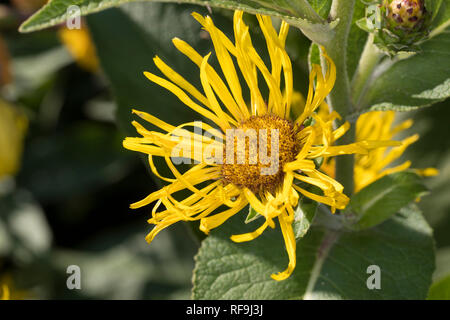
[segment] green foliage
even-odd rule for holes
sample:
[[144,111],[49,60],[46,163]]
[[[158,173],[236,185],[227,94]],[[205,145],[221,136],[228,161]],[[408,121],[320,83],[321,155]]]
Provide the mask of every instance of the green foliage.
[[[276,282],[270,279],[270,274],[284,269],[288,261],[280,232],[276,230],[267,230],[258,238],[247,243],[235,244],[228,238],[232,235],[250,231],[256,228],[257,220],[251,224],[243,224],[243,216],[237,216],[212,233],[203,243],[195,260],[193,299],[379,299],[422,299],[426,297],[434,266],[432,231],[416,207],[402,210],[393,218],[372,229],[361,232],[343,232],[328,230],[318,227],[312,227],[305,236],[297,242],[297,266],[291,277],[281,282]],[[378,265],[381,270],[381,289],[368,289],[366,282],[370,275],[366,269],[371,265]]]
[[371,83],[364,97],[360,106],[362,110],[366,109],[373,110],[390,110],[405,111],[421,107],[428,106],[445,99],[450,96],[450,84],[448,76],[450,69],[450,54],[447,49],[450,38],[450,28],[446,30],[423,43],[420,46],[421,51],[403,59],[396,59],[380,64],[374,72],[376,75]]
[[295,211],[295,216],[294,220],[293,225],[294,234],[296,239],[299,239],[305,236],[312,224],[316,214],[318,203],[309,199],[303,198],[300,202]]
[[[46,140],[35,141],[31,143],[26,151],[24,163],[19,178],[20,183],[26,185],[28,189],[42,201],[53,202],[71,198],[89,191],[96,190],[119,179],[128,173],[130,156],[120,148],[121,138],[117,131],[88,123],[81,123],[73,128],[68,128],[66,132],[50,137]],[[37,177],[33,175],[37,166],[40,172]]]
[[[441,5],[441,1],[427,1],[427,6],[432,17],[433,38],[418,45],[418,53],[405,59],[397,59],[393,61],[387,61],[375,69],[372,77],[367,85],[368,89],[358,101],[357,109],[361,111],[370,110],[409,110],[420,107],[427,106],[442,100],[449,96],[448,81],[446,77],[449,66],[445,65],[439,65],[439,70],[444,72],[436,72],[437,64],[432,62],[437,58],[445,63],[449,61],[446,47],[448,32],[438,35],[449,22],[448,7],[445,3]],[[261,1],[256,5],[251,1],[240,2],[216,0],[193,2],[198,4],[229,9],[240,9],[252,13],[260,13],[282,18],[291,24],[300,28],[310,39],[320,44],[326,44],[333,41],[333,28],[337,25],[338,19],[328,25],[323,19],[330,13],[331,1],[324,0],[288,2],[284,1]],[[21,30],[27,32],[42,29],[62,22],[67,19],[66,10],[70,5],[74,4],[79,6],[83,15],[89,14],[122,4],[130,1],[105,0],[85,1],[53,0],[22,25]],[[367,38],[367,33],[359,28],[356,22],[364,18],[366,5],[360,1],[356,1],[354,6],[347,44],[347,53],[346,66],[350,80],[355,71],[363,49],[363,44]],[[145,25],[146,30],[156,30]],[[104,37],[100,37],[96,42],[101,42]],[[418,65],[424,66],[420,68],[413,68]]]
[[[64,276],[65,268],[74,258],[86,272],[86,286],[80,298],[152,298],[167,299],[188,298],[195,245],[185,239],[187,232],[179,227],[161,233],[149,247],[144,241],[145,216],[133,227],[120,225],[77,248],[52,248],[52,232],[48,227],[43,211],[50,210],[49,218],[83,219],[71,213],[72,207],[88,207],[99,191],[126,177],[140,193],[125,197],[126,204],[117,210],[114,200],[98,200],[107,218],[129,214],[128,204],[148,194],[156,186],[140,171],[132,176],[136,163],[120,145],[124,134],[136,136],[131,109],[142,110],[174,125],[201,119],[169,92],[144,78],[144,70],[160,75],[151,58],[157,55],[196,87],[201,88],[199,69],[170,43],[175,36],[185,40],[203,56],[214,50],[211,41],[191,15],[193,11],[212,15],[215,23],[231,40],[233,36],[231,13],[225,9],[240,9],[249,13],[259,13],[282,19],[299,29],[291,29],[286,48],[293,61],[294,88],[306,96],[308,78],[306,74],[312,63],[322,64],[319,47],[323,45],[334,60],[338,71],[336,83],[328,103],[345,118],[353,121],[359,113],[375,110],[407,111],[440,103],[442,114],[417,113],[419,131],[424,122],[432,127],[421,130],[424,142],[410,158],[418,160],[433,158],[443,173],[430,184],[435,194],[416,204],[412,203],[429,191],[423,180],[413,172],[407,171],[385,176],[352,196],[348,208],[332,215],[326,206],[301,196],[295,212],[293,227],[297,243],[297,264],[294,272],[287,280],[276,282],[269,275],[285,270],[288,264],[288,257],[279,225],[250,242],[234,244],[229,236],[254,231],[263,223],[263,218],[248,206],[204,239],[195,258],[192,297],[196,299],[426,299],[449,299],[450,282],[447,270],[442,272],[439,250],[435,274],[435,244],[429,222],[439,233],[438,247],[448,242],[448,224],[440,224],[448,208],[448,157],[440,140],[450,137],[443,108],[447,110],[450,93],[450,26],[450,5],[443,1],[425,1],[430,13],[429,38],[411,41],[418,52],[390,57],[374,49],[371,36],[357,25],[365,15],[366,3],[358,0],[260,0],[180,0],[179,4],[154,1],[112,0],[52,0],[20,26],[21,32],[31,32],[59,25],[67,19],[67,7],[77,4],[86,20],[101,63],[102,73],[96,80],[111,89],[113,99],[106,100],[109,109],[115,108],[115,120],[122,133],[112,126],[83,120],[68,124],[55,115],[47,116],[38,113],[43,104],[63,105],[68,118],[81,116],[75,112],[79,100],[72,101],[73,109],[67,108],[65,101],[70,99],[58,93],[58,85],[72,87],[54,74],[60,69],[69,69],[73,58],[50,37],[50,48],[14,58],[16,78],[12,97],[18,99],[38,121],[26,149],[22,170],[16,180],[22,189],[0,199],[0,258],[10,261],[31,261],[18,273],[27,280],[32,268],[44,280],[49,296],[66,297],[68,291],[57,285]],[[254,18],[248,16],[253,43],[266,62],[266,44]],[[368,288],[369,266],[380,267],[381,288]],[[337,169],[337,176],[353,181],[353,167],[348,171]],[[92,111],[100,109],[102,98],[90,102]],[[13,40],[12,50],[21,51],[22,42]],[[110,202],[119,213],[103,209]],[[81,95],[84,89],[77,86],[74,91]],[[158,169],[165,175],[165,169],[156,162]],[[53,217],[54,207],[63,208]],[[211,65],[218,65],[213,53]]]
[[[447,120],[450,115],[450,99],[437,104],[430,108],[424,108],[411,112],[397,114],[402,117],[398,120],[409,118],[413,118],[414,124],[404,135],[419,134],[421,138],[410,147],[406,151],[403,156],[403,160],[411,160],[415,168],[423,168],[432,167],[439,170],[439,174],[434,177],[426,179],[425,183],[431,191],[430,194],[422,198],[418,205],[424,213],[427,220],[434,229],[434,237],[438,247],[450,246],[450,234],[448,231],[450,227],[450,199],[448,195],[450,191],[450,141],[447,139],[438,139],[435,137],[445,137],[450,133]],[[450,259],[446,264],[450,267]]]
[[323,18],[325,19],[328,17],[331,7],[332,1],[330,0],[308,0],[308,1],[313,9]]
[[[295,214],[295,218],[293,224],[294,234],[297,240],[305,235],[312,224],[314,218],[316,213],[317,207],[317,202],[312,201],[308,199],[302,199],[296,209]],[[257,213],[250,205],[249,208],[249,212],[245,220],[246,225],[247,224],[256,220],[262,216]]]
[[[244,10],[244,11],[255,14],[265,14],[285,19],[289,23],[302,29],[305,34],[315,41],[320,42],[326,41],[332,34],[332,29],[335,24],[330,25],[319,15],[326,16],[331,4],[331,0],[317,0],[309,2],[305,0],[293,1],[271,1],[267,0],[255,2],[248,0],[243,1],[223,0],[187,0],[175,2],[203,5],[213,7]],[[29,32],[38,30],[62,23],[70,17],[66,10],[72,5],[76,5],[80,8],[81,14],[85,15],[130,2],[130,0],[84,0],[80,1],[72,0],[52,0],[38,12],[25,22],[20,29],[23,32]],[[319,13],[313,10],[317,9]],[[153,2],[153,0],[146,0]]]
[[243,223],[243,216],[237,215],[228,222],[212,232],[202,243],[201,247],[195,259],[193,298],[198,299],[300,299],[304,293],[309,279],[309,273],[312,268],[322,236],[321,232],[309,233],[297,243],[297,268],[288,280],[278,282],[271,279],[270,274],[282,271],[287,267],[288,259],[285,251],[283,238],[279,229],[268,229],[258,238],[249,242],[236,244],[229,239],[231,235],[254,231],[261,223],[259,219],[249,224]]
[[102,66],[110,81],[115,95],[118,107],[116,116],[121,127],[130,134],[134,134],[135,130],[131,125],[131,120],[137,118],[130,113],[132,109],[148,112],[175,125],[182,124],[184,119],[193,119],[195,113],[185,106],[171,93],[146,79],[142,72],[147,71],[160,75],[159,70],[155,67],[152,58],[157,55],[178,72],[195,84],[199,85],[198,68],[186,57],[175,48],[171,41],[175,37],[185,40],[202,53],[211,50],[209,41],[200,38],[200,26],[190,15],[194,8],[183,6],[166,6],[159,4],[137,3],[118,9],[113,9],[88,17],[88,22]]
[[347,69],[350,80],[352,78],[355,72],[366,41],[368,36],[367,32],[366,32],[357,26],[356,22],[360,19],[365,16],[365,4],[361,1],[356,1],[355,3],[353,16],[352,19],[352,23],[350,29],[348,42],[347,49]]
[[47,221],[41,207],[36,201],[30,193],[24,190],[18,190],[15,192],[10,191],[6,194],[0,194],[0,256],[12,255],[16,259],[21,262],[30,261],[34,256],[48,252],[52,243],[52,239]]
[[423,185],[422,180],[419,176],[412,172],[400,172],[385,176],[369,185],[360,191],[352,197],[350,202],[346,209],[356,216],[357,222],[350,228],[361,230],[373,227],[388,219],[393,215],[412,201],[419,198],[427,192],[427,188]]
[[438,281],[433,283],[431,287],[430,286],[430,291],[427,299],[432,300],[450,300],[450,275]]
[[436,9],[432,24],[432,28],[436,30],[440,30],[447,27],[449,25],[450,21],[450,5],[447,1],[442,1],[438,11]]
[[427,299],[432,300],[450,300],[450,247],[443,247],[437,251],[436,256],[436,269],[433,275],[433,283],[430,288]]
[[309,67],[310,71],[312,66],[314,64],[320,65],[321,64],[320,57],[320,50],[318,45],[314,43],[312,43],[310,47],[308,58]]
[[[287,256],[279,229],[265,231],[259,238],[247,243],[235,244],[228,238],[232,235],[252,231],[258,227],[262,221],[252,208],[245,209],[229,222],[213,231],[203,242],[196,259],[193,295],[194,299],[300,299],[304,298],[375,299],[426,298],[434,266],[433,243],[430,230],[417,208],[403,208],[427,190],[417,176],[410,171],[385,177],[354,196],[349,209],[359,218],[348,233],[330,228],[333,223],[317,226],[313,224],[317,203],[303,200],[296,211],[294,230],[297,240],[297,267],[290,279],[280,282],[274,282],[269,274],[284,270],[287,264]],[[170,39],[176,36],[188,41],[193,47],[204,53],[211,51],[210,42],[201,39],[199,25],[189,17],[190,7],[139,3],[89,16],[88,21],[104,70],[111,82],[118,104],[118,121],[125,130],[130,132],[131,108],[140,109],[177,124],[186,119],[193,119],[193,114],[169,93],[146,80],[140,73],[144,70],[155,71],[150,58],[156,54],[181,74],[188,76],[188,80],[198,85],[198,70],[185,62],[186,58],[173,49]],[[348,48],[348,70],[350,75],[354,74],[367,35],[352,23]],[[366,283],[368,276],[367,267],[372,264],[380,265],[382,272],[382,290],[368,290]],[[408,257],[408,278],[402,277],[398,268],[402,257]],[[309,61],[320,64],[318,46],[312,44]],[[215,20],[217,25],[225,26],[225,33],[230,34],[227,21],[216,15]],[[363,6],[357,3],[353,19],[355,22],[363,13]],[[132,51],[134,59],[127,59]],[[177,25],[168,21],[181,21]],[[171,108],[160,108],[167,104]],[[119,66],[116,61],[124,61]],[[327,220],[335,219],[328,215]]]
[[407,3],[403,3],[397,0],[382,0],[367,8],[366,16],[357,21],[358,26],[364,30],[374,35],[374,42],[378,48],[392,56],[399,52],[405,52],[409,51],[414,52],[418,50],[416,43],[424,39],[428,36],[433,18],[438,11],[442,0],[438,0],[422,1],[422,7],[415,2]]
[[[191,278],[193,266],[192,257],[195,253],[195,248],[185,229],[181,225],[171,230],[173,232],[162,234],[150,247],[143,239],[144,235],[141,226],[135,225],[131,227],[126,227],[118,233],[103,235],[91,241],[89,250],[70,250],[64,249],[56,250],[48,257],[56,272],[62,274],[66,273],[66,267],[76,261],[83,273],[83,291],[74,294],[79,294],[78,299],[89,299],[101,297],[101,299],[139,299],[143,297],[147,299],[189,299]],[[71,297],[67,290],[61,287],[60,294]]]
[[245,223],[249,223],[261,217],[263,217],[255,211],[250,205],[248,209],[248,214],[245,220]]

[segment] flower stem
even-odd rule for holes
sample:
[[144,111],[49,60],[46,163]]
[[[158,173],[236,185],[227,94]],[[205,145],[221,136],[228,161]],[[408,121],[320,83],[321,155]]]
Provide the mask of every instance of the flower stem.
[[315,287],[320,279],[320,275],[322,271],[323,265],[327,258],[332,248],[336,243],[338,241],[341,234],[337,231],[333,230],[328,230],[323,234],[321,243],[317,253],[317,257],[312,268],[311,272],[306,288],[303,298],[303,300],[310,300],[315,299],[314,292]]
[[[335,28],[335,35],[325,46],[328,54],[334,62],[336,66],[337,77],[335,85],[328,98],[328,102],[332,107],[336,111],[345,119],[346,115],[353,112],[353,103],[351,97],[351,90],[349,78],[347,70],[347,50],[348,38],[352,22],[355,0],[333,0],[332,6],[330,14],[333,20],[339,19],[339,23]],[[353,176],[354,164],[354,158],[350,155],[336,157],[336,178],[344,187],[345,193],[350,196],[353,192],[354,186]],[[348,144],[355,142],[355,130],[353,125],[350,130],[340,139],[339,144]]]
[[337,79],[334,87],[328,98],[329,103],[340,115],[344,117],[353,110],[351,96],[350,83],[347,70],[347,49],[348,37],[352,21],[355,0],[333,0],[330,14],[333,20],[339,19],[339,23],[335,28],[335,35],[325,46],[328,54],[335,64],[336,65]]
[[383,56],[383,53],[377,49],[373,42],[373,34],[370,34],[368,38],[360,59],[359,64],[351,84],[352,84],[352,93],[353,101],[358,111],[361,107],[361,101],[369,85],[375,68],[378,64]]
[[[336,178],[344,187],[344,193],[349,197],[353,194],[354,190],[354,155],[341,155],[336,158]],[[340,144],[349,144],[355,142],[355,125],[352,125],[348,131],[340,140]]]

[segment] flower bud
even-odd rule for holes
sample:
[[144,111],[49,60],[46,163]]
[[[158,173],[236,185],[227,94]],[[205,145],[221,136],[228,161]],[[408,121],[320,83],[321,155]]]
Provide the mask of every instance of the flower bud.
[[419,0],[391,0],[391,2],[387,1],[385,2],[387,18],[388,23],[390,27],[398,30],[411,31],[420,28],[421,24],[422,26],[426,15],[426,10],[423,1]]
[[425,7],[425,0],[379,0],[367,6],[366,17],[357,22],[361,28],[368,32],[374,33],[374,43],[381,49],[390,55],[393,55],[401,51],[419,51],[416,43],[428,37],[430,24],[431,16]]

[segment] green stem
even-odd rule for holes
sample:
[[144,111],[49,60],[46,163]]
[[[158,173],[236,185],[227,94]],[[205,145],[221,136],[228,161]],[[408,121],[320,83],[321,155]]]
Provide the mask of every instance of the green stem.
[[[339,155],[341,156],[335,157],[336,161],[336,180],[340,182],[344,187],[344,192],[347,196],[351,196],[354,191],[354,155]],[[349,144],[355,142],[355,125],[353,124],[348,131],[339,141],[340,144]]]
[[359,64],[354,77],[352,81],[352,93],[353,101],[355,105],[357,110],[359,110],[361,106],[361,101],[369,86],[375,68],[378,64],[383,56],[383,53],[377,49],[373,42],[373,34],[370,34],[368,38],[360,59]]
[[339,24],[334,28],[335,35],[325,46],[328,54],[334,62],[336,66],[337,78],[335,85],[328,99],[329,104],[342,116],[344,117],[353,110],[350,87],[350,83],[347,70],[347,49],[348,37],[352,21],[355,0],[334,0],[332,6],[330,14],[333,20],[339,19]]
[[314,290],[317,284],[317,281],[319,281],[323,266],[323,265],[327,258],[331,249],[336,243],[339,240],[340,234],[338,231],[330,230],[326,231],[322,237],[322,242],[318,250],[316,259],[312,268],[310,276],[306,288],[303,298],[303,300],[310,300],[315,299]]
[[[346,115],[352,112],[354,108],[351,97],[351,91],[349,78],[347,70],[347,47],[349,34],[352,22],[355,0],[334,0],[332,6],[330,14],[333,20],[339,19],[339,22],[335,29],[335,36],[325,46],[328,54],[335,64],[337,75],[336,82],[334,87],[328,98],[328,103],[345,119]],[[354,164],[354,158],[350,155],[336,157],[336,178],[344,187],[345,193],[350,196],[353,192],[354,186],[353,176]],[[348,144],[355,142],[355,134],[354,125],[339,141],[340,144]]]

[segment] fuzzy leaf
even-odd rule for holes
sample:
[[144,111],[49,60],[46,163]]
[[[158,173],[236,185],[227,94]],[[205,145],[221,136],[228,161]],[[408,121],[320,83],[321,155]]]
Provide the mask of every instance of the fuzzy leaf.
[[427,192],[427,188],[423,185],[422,180],[419,176],[411,172],[399,172],[384,177],[374,182],[363,189],[353,196],[347,209],[357,215],[358,222],[351,227],[358,230],[370,228],[386,220],[396,213],[396,212]]
[[[284,19],[287,22],[299,28],[311,39],[319,43],[323,43],[329,40],[333,35],[333,29],[337,22],[327,23],[320,15],[325,16],[329,10],[331,4],[331,0],[312,0],[311,4],[305,0],[288,1],[284,0],[262,0],[257,2],[250,0],[173,0],[175,1],[165,0],[161,2],[187,3],[192,4],[229,9],[233,10],[238,9],[254,14],[264,14]],[[70,17],[67,10],[70,6],[74,5],[78,6],[82,15],[86,15],[138,0],[52,0],[21,25],[20,32],[30,32],[43,29],[63,23]],[[152,0],[146,0],[146,2],[159,2]],[[315,12],[313,8],[317,9],[319,13]]]
[[448,276],[433,283],[430,289],[430,291],[427,299],[430,300],[450,300],[450,275],[448,275]]
[[[432,231],[415,205],[401,210],[394,218],[388,220],[374,228],[359,232],[339,234],[334,240],[322,261],[317,261],[315,266],[321,271],[313,271],[313,278],[309,285],[305,298],[310,299],[356,299],[361,300],[368,299],[372,300],[379,299],[426,299],[427,293],[435,265],[434,256],[434,242],[432,236]],[[380,288],[369,289],[367,284],[372,282],[369,278],[374,274],[370,271],[369,266],[379,267],[380,273]]]
[[311,226],[315,216],[318,204],[314,201],[310,200],[306,198],[301,198],[300,202],[295,211],[295,216],[293,224],[293,228],[296,240],[305,236]]
[[360,108],[365,111],[374,110],[388,110],[405,111],[431,105],[450,97],[450,52],[448,48],[450,41],[450,27],[446,30],[424,42],[419,46],[421,51],[404,59],[397,59],[380,64],[375,71],[374,75],[374,79],[362,100]]
[[264,217],[258,213],[250,206],[249,207],[248,214],[245,220],[245,222],[246,224],[251,222],[259,218]]
[[[284,270],[288,262],[282,236],[278,226],[274,230],[268,229],[258,238],[246,243],[234,243],[228,238],[234,234],[238,234],[256,229],[258,225],[243,223],[244,217],[237,215],[211,233],[203,242],[195,261],[193,299],[386,299],[422,299],[426,298],[434,266],[434,257],[432,231],[416,207],[404,209],[393,218],[371,229],[359,232],[342,232],[327,230],[313,226],[304,237],[297,241],[297,266],[291,277],[286,280],[278,282],[271,279],[269,274]],[[369,276],[366,269],[371,265],[378,265],[381,271],[381,289],[368,290],[367,283]]]

